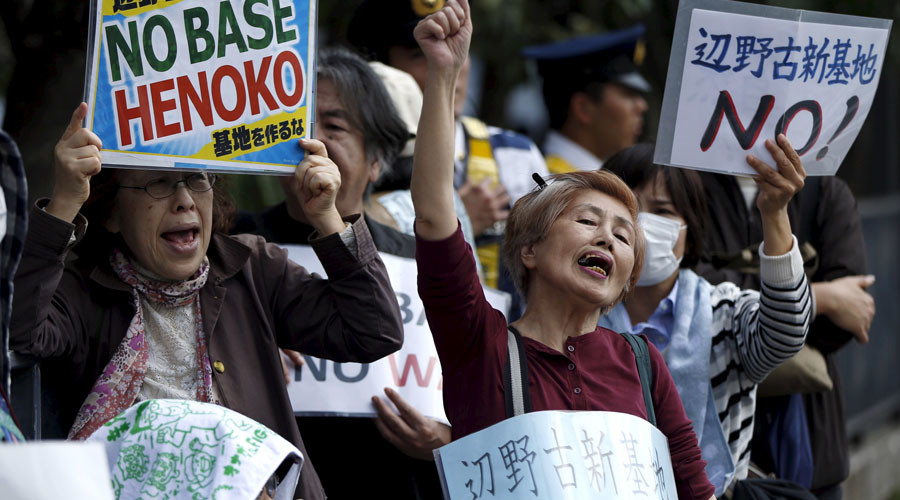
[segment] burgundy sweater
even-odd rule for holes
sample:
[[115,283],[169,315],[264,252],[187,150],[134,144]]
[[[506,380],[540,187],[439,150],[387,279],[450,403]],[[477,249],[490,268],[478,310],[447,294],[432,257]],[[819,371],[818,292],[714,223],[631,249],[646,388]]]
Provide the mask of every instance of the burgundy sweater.
[[[457,439],[490,426],[506,418],[503,381],[504,368],[507,356],[507,324],[503,315],[491,307],[484,297],[469,246],[458,231],[443,241],[428,241],[417,237],[418,288],[441,362],[444,377],[443,394],[445,410],[451,424],[453,438]],[[628,342],[615,332],[599,327],[595,331],[566,339],[564,354],[527,337],[523,337],[529,373],[529,387],[533,410],[586,410],[623,412],[647,419],[634,353]],[[686,416],[674,383],[658,350],[649,343],[652,371],[652,394],[658,427],[668,439],[679,499],[698,498],[705,500],[714,494],[714,488],[707,478],[699,446],[690,421]]]

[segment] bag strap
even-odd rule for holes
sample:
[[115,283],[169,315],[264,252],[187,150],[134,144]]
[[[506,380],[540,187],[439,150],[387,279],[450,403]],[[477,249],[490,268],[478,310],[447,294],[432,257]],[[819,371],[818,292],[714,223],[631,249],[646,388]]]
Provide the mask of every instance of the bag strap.
[[[532,411],[528,381],[528,371],[524,345],[521,335],[516,328],[510,325],[508,329],[508,350],[504,373],[504,393],[507,418],[524,414]],[[656,426],[656,420],[651,391],[652,385],[652,370],[648,347],[645,340],[639,336],[624,333],[622,334],[630,345],[634,353],[649,423]]]
[[652,370],[648,347],[645,339],[637,335],[633,335],[628,333],[620,333],[629,343],[634,353],[643,395],[645,406],[647,412],[648,420],[652,425],[656,426],[656,420],[651,391],[652,385]]
[[504,393],[507,418],[524,414],[532,411],[530,396],[527,361],[525,354],[525,348],[521,335],[515,327],[508,325],[508,350],[504,373]]

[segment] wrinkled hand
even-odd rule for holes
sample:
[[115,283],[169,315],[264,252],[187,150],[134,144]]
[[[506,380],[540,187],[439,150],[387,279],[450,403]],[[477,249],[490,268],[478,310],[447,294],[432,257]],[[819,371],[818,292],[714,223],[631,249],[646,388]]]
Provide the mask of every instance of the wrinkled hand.
[[282,356],[279,356],[283,372],[285,383],[288,384],[292,381],[291,374],[291,370],[288,361],[292,362],[295,368],[298,369],[302,367],[305,363],[303,356],[300,352],[288,349],[281,349]]
[[341,178],[339,170],[335,163],[329,158],[325,145],[320,141],[312,139],[300,139],[300,145],[308,152],[295,171],[292,189],[308,221],[318,232],[320,236],[325,236],[342,231],[345,227],[335,206],[335,202],[341,185]]
[[87,113],[87,104],[82,102],[75,110],[66,129],[54,148],[55,182],[50,202],[46,208],[47,212],[66,221],[72,222],[83,204],[90,196],[90,178],[101,171],[101,158],[100,151],[102,143],[98,136],[86,128],[81,127],[81,123]]
[[449,443],[451,438],[450,427],[427,418],[391,389],[385,388],[385,393],[398,410],[399,414],[392,409],[388,403],[373,395],[372,401],[377,413],[376,426],[383,437],[408,456],[423,460],[434,460],[432,450]]
[[765,145],[777,165],[777,170],[772,168],[760,159],[753,155],[747,155],[747,162],[757,173],[754,179],[759,187],[759,194],[757,200],[757,206],[761,213],[775,213],[786,209],[787,205],[794,195],[802,189],[806,175],[801,159],[788,140],[782,133],[777,136],[777,144],[770,139],[765,140]]
[[491,180],[486,178],[477,184],[467,183],[460,187],[458,193],[464,203],[467,213],[471,220],[475,236],[479,235],[498,221],[505,220],[509,214],[508,206],[510,199],[505,188],[499,184],[494,188],[490,187]]
[[468,2],[467,0],[449,0],[443,8],[420,21],[414,29],[414,37],[425,55],[429,68],[448,69],[456,74],[465,62],[468,55],[472,32],[472,25]]
[[865,290],[875,282],[875,278],[872,274],[861,276],[848,276],[836,279],[829,282],[820,282],[813,285],[816,294],[817,306],[823,309],[822,313],[839,327],[853,334],[857,341],[864,344],[869,340],[868,334],[875,312],[875,305],[874,298]]

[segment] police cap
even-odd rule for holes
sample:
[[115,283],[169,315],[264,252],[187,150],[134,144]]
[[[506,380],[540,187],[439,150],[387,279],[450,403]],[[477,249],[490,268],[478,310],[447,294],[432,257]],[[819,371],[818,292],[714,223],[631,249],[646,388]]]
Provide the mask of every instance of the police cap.
[[643,58],[643,44],[640,40],[645,31],[644,25],[637,25],[624,29],[596,35],[577,37],[554,43],[527,47],[521,53],[526,57],[536,60],[539,72],[543,78],[546,86],[554,87],[558,92],[573,93],[584,89],[588,84],[613,82],[641,92],[649,92],[651,88],[648,82],[642,77],[637,68]]

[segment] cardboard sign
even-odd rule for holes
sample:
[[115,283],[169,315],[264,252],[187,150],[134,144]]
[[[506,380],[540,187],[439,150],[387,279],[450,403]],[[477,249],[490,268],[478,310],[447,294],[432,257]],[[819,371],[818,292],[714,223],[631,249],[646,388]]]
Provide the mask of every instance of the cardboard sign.
[[99,443],[45,440],[41,441],[10,444],[4,443],[0,448],[0,472],[3,498],[14,499],[57,500],[62,498],[76,500],[113,500],[115,496],[113,490],[105,448]]
[[[339,363],[304,355],[305,365],[293,372],[292,382],[286,386],[296,415],[327,415],[361,417],[375,417],[375,411],[370,399],[374,395],[384,397],[383,388],[390,387],[425,416],[444,423],[449,423],[443,408],[442,389],[442,371],[422,303],[417,292],[417,269],[415,260],[388,254],[380,253],[398,300],[404,328],[404,343],[401,350],[371,364]],[[299,245],[282,245],[288,252],[290,258],[310,271],[325,275],[323,268],[311,247]],[[485,287],[485,296],[492,306],[505,314],[511,302],[510,294]]]
[[748,152],[775,166],[770,153],[764,148],[765,139],[784,133],[800,155],[808,175],[834,175],[859,132],[872,104],[881,74],[892,21],[747,4],[722,0],[683,0],[679,6],[654,162],[662,164],[737,174],[756,175],[745,160]]
[[201,0],[94,0],[85,93],[89,108],[85,126],[99,136],[103,144],[101,152],[104,166],[164,169],[205,169],[229,172],[292,172],[304,155],[295,139],[306,137],[313,124],[313,96],[316,25],[316,0],[231,0],[212,2]]
[[481,498],[514,499],[550,498],[557,499],[678,499],[666,436],[645,420],[628,414],[613,412],[586,412],[540,411],[514,417],[453,442],[434,451],[445,498],[473,500]]

